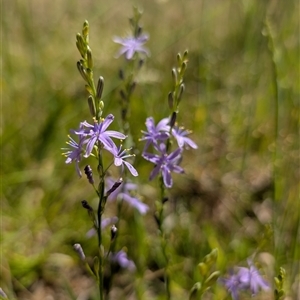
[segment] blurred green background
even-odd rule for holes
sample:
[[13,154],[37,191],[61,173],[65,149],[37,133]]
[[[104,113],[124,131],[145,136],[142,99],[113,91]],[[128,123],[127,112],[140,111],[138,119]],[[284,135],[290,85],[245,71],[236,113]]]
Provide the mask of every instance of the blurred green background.
[[[130,32],[128,18],[132,16],[132,4],[144,9],[142,21],[144,29],[151,36],[147,46],[151,52],[138,78],[138,85],[132,100],[131,123],[134,141],[141,152],[143,145],[138,142],[147,116],[154,116],[156,121],[168,115],[167,96],[172,87],[171,69],[176,65],[176,53],[189,49],[189,61],[185,79],[186,89],[180,108],[178,123],[194,131],[191,136],[200,148],[186,151],[182,164],[186,172],[183,176],[175,175],[166,218],[172,269],[172,289],[175,299],[187,299],[189,290],[199,278],[197,265],[212,248],[219,247],[218,269],[225,272],[232,265],[241,264],[258,249],[260,254],[257,258],[270,281],[281,265],[287,270],[286,293],[294,300],[299,289],[299,104],[299,1],[202,0],[110,1],[15,0],[2,2],[1,142],[1,260],[0,285],[11,299],[73,299],[95,299],[96,288],[71,247],[76,241],[82,244],[87,256],[92,257],[96,254],[97,238],[87,238],[86,233],[92,226],[80,203],[83,198],[96,205],[93,191],[84,179],[78,179],[73,165],[65,165],[60,148],[65,146],[69,129],[77,127],[80,121],[90,120],[83,80],[76,69],[76,62],[80,57],[75,45],[75,34],[81,31],[84,19],[90,23],[90,43],[95,61],[94,77],[103,76],[105,80],[104,94],[105,114],[112,113],[117,117],[113,129],[120,129],[118,70],[126,64],[123,58],[115,59],[119,46],[111,41],[113,36],[124,36]],[[132,274],[125,271],[115,280],[112,299],[136,299],[132,291],[138,289],[142,299],[161,299],[161,282],[154,276],[161,255],[156,237],[156,225],[153,219],[154,202],[157,198],[157,181],[148,182],[148,175],[152,166],[137,156],[135,165],[140,174],[138,181],[142,198],[151,208],[146,217],[142,217],[129,208],[125,208],[118,248],[126,247],[129,256],[138,266],[138,273]],[[226,299],[224,287],[217,286],[206,295],[207,299]],[[267,223],[272,225],[273,235],[268,238]],[[107,215],[113,215],[115,207],[111,204],[107,211]]]

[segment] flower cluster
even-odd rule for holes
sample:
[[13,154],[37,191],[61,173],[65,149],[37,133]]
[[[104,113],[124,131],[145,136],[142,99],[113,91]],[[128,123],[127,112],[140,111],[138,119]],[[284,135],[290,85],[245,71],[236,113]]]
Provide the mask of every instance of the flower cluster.
[[125,135],[117,131],[107,129],[114,119],[114,115],[110,114],[105,118],[98,122],[94,119],[94,124],[89,124],[87,121],[81,122],[78,130],[72,130],[73,133],[78,136],[78,143],[73,138],[69,136],[70,140],[66,143],[72,148],[62,148],[67,151],[64,154],[67,158],[65,162],[68,164],[74,162],[76,166],[76,171],[81,178],[81,172],[79,168],[79,163],[83,157],[88,157],[92,154],[93,150],[99,148],[99,145],[103,149],[109,151],[114,157],[114,162],[115,166],[120,166],[124,169],[124,165],[127,167],[133,176],[138,176],[136,169],[128,162],[124,160],[134,155],[127,154],[128,150],[126,149],[122,150],[121,147],[117,147],[112,138],[115,138],[121,140],[125,139],[127,137]]
[[232,299],[237,300],[239,299],[239,291],[245,290],[249,290],[253,296],[257,294],[260,288],[267,291],[270,287],[266,280],[262,277],[258,270],[257,270],[250,259],[248,261],[249,268],[242,267],[238,267],[238,272],[236,273],[231,272],[230,276],[227,278],[222,278],[220,281],[226,286],[227,290],[231,293]]
[[[150,181],[161,172],[164,184],[168,188],[172,187],[173,183],[171,172],[179,173],[183,173],[184,171],[179,165],[181,161],[182,155],[184,148],[192,148],[197,149],[197,145],[189,138],[187,136],[190,132],[181,127],[175,126],[171,127],[170,122],[168,118],[162,119],[156,126],[153,118],[149,117],[146,121],[146,125],[147,131],[142,131],[143,137],[139,140],[146,142],[143,152],[143,158],[155,164],[155,166],[150,175]],[[168,154],[167,141],[173,137],[177,142],[178,148]],[[151,145],[154,149],[154,153],[147,152]]]

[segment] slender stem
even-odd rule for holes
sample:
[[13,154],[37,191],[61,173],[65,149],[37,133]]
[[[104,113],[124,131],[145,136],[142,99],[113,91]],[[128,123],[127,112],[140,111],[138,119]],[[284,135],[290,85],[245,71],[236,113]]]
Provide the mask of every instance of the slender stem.
[[167,246],[167,242],[165,234],[163,227],[164,211],[165,193],[165,189],[162,176],[160,176],[160,188],[161,196],[160,194],[161,201],[158,213],[159,222],[159,228],[161,244],[162,252],[163,255],[165,260],[165,269],[164,276],[166,295],[166,299],[171,299],[170,284],[170,279],[168,271],[169,260],[166,247]]
[[[272,172],[274,184],[273,185],[273,196],[275,204],[278,205],[279,201],[278,188],[277,155],[278,155],[277,151],[278,143],[278,131],[279,107],[278,78],[277,71],[277,67],[274,56],[275,48],[273,35],[270,20],[267,15],[266,20],[267,35],[269,44],[269,50],[271,58],[272,68],[272,79],[274,87],[274,150],[272,160],[273,164],[273,168]],[[273,245],[275,253],[276,258],[280,250],[276,248],[276,232],[274,229],[274,238]],[[273,225],[275,225],[277,221],[277,218],[275,214],[273,214]]]
[[98,171],[100,179],[100,182],[98,188],[99,201],[98,205],[97,216],[98,222],[97,227],[98,239],[99,261],[99,283],[98,281],[99,288],[100,300],[104,300],[103,287],[103,283],[104,273],[103,275],[104,267],[104,252],[102,244],[102,231],[101,226],[102,216],[104,209],[105,204],[104,189],[104,178],[103,167],[101,149],[101,145],[97,145],[99,146],[98,161]]

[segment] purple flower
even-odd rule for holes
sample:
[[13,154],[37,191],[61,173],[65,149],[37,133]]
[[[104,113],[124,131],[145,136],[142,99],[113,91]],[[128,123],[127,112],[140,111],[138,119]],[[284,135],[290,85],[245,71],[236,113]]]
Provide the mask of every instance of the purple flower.
[[239,299],[238,292],[242,287],[240,283],[239,278],[237,275],[233,274],[230,274],[232,275],[228,278],[222,278],[221,277],[220,282],[224,284],[228,291],[229,293],[230,291],[233,300],[237,300]]
[[[142,215],[146,214],[149,209],[149,206],[142,202],[137,198],[133,196],[134,191],[137,189],[137,185],[130,182],[125,182],[127,183],[123,183],[115,190],[108,196],[108,200],[122,200],[126,202],[131,206],[137,209]],[[115,182],[112,178],[108,177],[106,180],[107,191],[108,190],[112,187]]]
[[136,267],[133,261],[128,259],[127,254],[127,253],[122,250],[118,252],[110,254],[110,258],[111,262],[119,264],[121,268],[127,269],[131,271],[135,271],[136,269]]
[[238,267],[238,271],[237,274],[233,274],[231,270],[230,277],[219,279],[226,287],[231,294],[232,298],[235,300],[239,299],[238,295],[238,291],[243,290],[251,290],[252,295],[256,295],[261,287],[263,290],[267,290],[270,288],[268,283],[262,277],[259,272],[254,266],[251,260],[247,260],[250,268]]
[[151,180],[158,175],[160,171],[161,171],[164,183],[167,188],[168,188],[172,187],[173,183],[172,177],[171,176],[171,172],[180,173],[184,173],[184,170],[179,166],[178,165],[181,159],[182,148],[179,148],[169,154],[166,153],[166,147],[164,144],[160,144],[157,149],[158,150],[160,151],[160,155],[153,154],[149,153],[143,153],[143,157],[147,160],[155,164],[155,166],[150,175],[150,180]]
[[122,146],[118,147],[120,148],[115,148],[112,152],[112,153],[114,156],[114,162],[115,166],[122,166],[122,170],[124,167],[124,165],[129,169],[130,173],[134,176],[138,176],[138,173],[134,167],[128,162],[123,159],[129,158],[135,156],[134,154],[130,154],[126,153],[131,149],[127,149],[121,150]]
[[118,53],[117,57],[121,56],[121,55],[125,54],[126,59],[131,60],[136,52],[145,53],[148,57],[150,53],[149,53],[148,49],[143,46],[148,39],[149,39],[148,35],[144,34],[143,34],[138,37],[134,37],[130,36],[125,38],[115,37],[113,39],[114,42],[122,45],[122,46]]
[[151,116],[146,119],[146,123],[147,131],[143,131],[141,132],[145,135],[139,140],[142,141],[146,141],[146,144],[144,148],[144,153],[152,143],[155,147],[159,143],[157,142],[166,140],[169,136],[169,134],[170,126],[168,125],[169,121],[168,117],[163,119],[155,126],[154,120]]
[[268,284],[260,274],[258,270],[254,267],[252,260],[248,260],[249,269],[247,268],[242,268],[244,267],[239,268],[238,276],[241,283],[248,286],[253,295],[257,294],[260,288],[264,290],[268,290],[270,288]]
[[79,162],[81,161],[83,150],[82,146],[84,139],[82,135],[79,135],[79,143],[78,143],[70,136],[68,136],[70,140],[66,142],[71,148],[74,148],[71,150],[68,148],[62,148],[62,150],[66,150],[66,152],[62,154],[67,157],[65,163],[68,164],[72,163],[74,161],[77,174],[78,174],[80,178],[82,175],[82,174],[79,167]]
[[84,156],[87,157],[90,155],[96,142],[98,141],[102,143],[105,149],[113,153],[117,147],[111,138],[112,137],[119,139],[125,139],[126,137],[125,135],[117,131],[107,130],[108,126],[113,122],[114,118],[113,114],[109,114],[106,118],[99,123],[95,121],[94,126],[85,121],[81,123],[82,129],[73,132],[80,136],[90,137],[85,139],[84,143],[86,143],[86,152]]
[[172,129],[172,134],[175,138],[177,141],[179,147],[182,148],[185,146],[188,148],[189,147],[194,148],[192,149],[197,149],[198,147],[190,138],[186,137],[189,133],[190,135],[190,131],[186,130],[182,127],[174,126]]

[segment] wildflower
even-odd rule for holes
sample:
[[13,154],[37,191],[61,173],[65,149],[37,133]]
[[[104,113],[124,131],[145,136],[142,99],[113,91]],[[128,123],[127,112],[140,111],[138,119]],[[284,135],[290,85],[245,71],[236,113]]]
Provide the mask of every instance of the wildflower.
[[262,277],[259,272],[254,266],[251,260],[248,260],[249,268],[241,267],[238,268],[238,273],[234,274],[230,271],[231,275],[229,278],[225,278],[219,279],[226,287],[231,294],[232,298],[235,300],[239,300],[238,293],[241,290],[251,290],[252,295],[256,295],[261,287],[263,290],[267,290],[270,288],[268,283]]
[[171,178],[171,173],[172,171],[176,173],[184,173],[184,170],[179,166],[178,165],[181,159],[182,148],[179,148],[169,154],[166,153],[166,147],[164,144],[160,144],[157,149],[158,150],[160,151],[160,155],[148,153],[143,153],[143,157],[147,160],[155,164],[155,166],[150,175],[150,180],[157,176],[160,171],[161,171],[164,183],[164,185],[168,188],[172,187],[173,183],[172,176]]
[[239,299],[238,292],[241,288],[242,287],[239,280],[239,276],[238,276],[235,274],[230,274],[232,275],[228,278],[221,278],[220,281],[222,283],[225,285],[229,293],[230,291],[231,295],[231,296],[233,300],[237,300]]
[[127,254],[127,253],[122,250],[116,253],[112,253],[110,256],[110,258],[111,262],[116,263],[119,265],[120,265],[121,268],[128,269],[131,271],[135,271],[136,267],[133,261],[128,259]]
[[119,148],[115,148],[112,152],[114,156],[114,162],[115,166],[122,166],[122,170],[124,167],[124,165],[129,169],[130,173],[134,176],[138,176],[138,172],[136,170],[129,162],[125,161],[126,158],[129,158],[135,156],[134,154],[128,154],[128,151],[131,149],[126,149],[122,150],[122,144]]
[[82,155],[84,151],[82,147],[84,141],[84,137],[81,135],[79,135],[79,143],[78,143],[70,136],[68,136],[70,140],[70,141],[65,142],[72,148],[74,149],[70,150],[69,148],[62,148],[62,150],[66,150],[66,152],[62,154],[67,157],[65,163],[68,164],[72,163],[74,161],[77,174],[78,174],[80,178],[82,175],[82,174],[79,167],[79,162],[81,161],[82,157]]
[[179,147],[182,148],[186,145],[186,147],[190,147],[194,149],[197,149],[198,147],[190,138],[186,137],[189,133],[190,135],[190,131],[186,130],[182,127],[174,126],[172,129],[172,134],[175,138],[177,141]]
[[247,268],[241,267],[239,270],[238,274],[240,282],[249,287],[252,294],[255,295],[257,294],[260,288],[264,290],[268,290],[269,289],[269,285],[268,284],[260,274],[258,270],[256,269],[251,260],[248,260],[249,269]]
[[150,53],[149,53],[148,49],[143,46],[149,38],[147,34],[141,34],[140,36],[136,37],[130,36],[125,38],[115,37],[113,39],[114,42],[122,45],[122,46],[117,55],[117,57],[121,56],[121,55],[125,54],[126,59],[130,60],[133,58],[134,54],[139,52],[142,53],[146,54],[148,57]]
[[84,157],[88,157],[91,153],[95,144],[97,141],[102,143],[105,149],[113,153],[117,147],[111,138],[112,137],[119,139],[125,139],[126,137],[125,135],[119,132],[110,130],[106,130],[111,123],[113,122],[114,118],[113,114],[109,114],[106,118],[99,123],[95,119],[94,126],[85,121],[81,123],[82,129],[73,132],[78,135],[87,137],[84,143],[86,143],[86,152]]
[[139,140],[142,141],[146,140],[146,144],[144,148],[144,153],[148,148],[152,143],[155,147],[157,145],[159,141],[163,141],[167,139],[169,135],[170,126],[168,125],[169,119],[167,118],[162,119],[155,127],[154,118],[150,117],[146,119],[146,123],[147,131],[143,131],[141,132],[145,135]]
[[[122,200],[126,202],[131,206],[137,209],[142,215],[146,214],[149,209],[148,205],[142,202],[137,198],[133,196],[133,192],[137,189],[137,185],[133,183],[129,182],[125,182],[127,183],[123,183],[108,196],[108,200]],[[106,185],[108,189],[108,190],[114,185],[114,181],[112,178],[108,177],[106,180]]]

